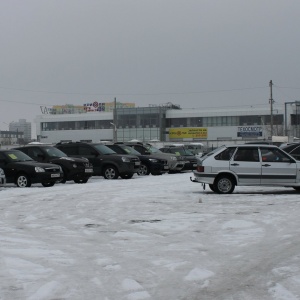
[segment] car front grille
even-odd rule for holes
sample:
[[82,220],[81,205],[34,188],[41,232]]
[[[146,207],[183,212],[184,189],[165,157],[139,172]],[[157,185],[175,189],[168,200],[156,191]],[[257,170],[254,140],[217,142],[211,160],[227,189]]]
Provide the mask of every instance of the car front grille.
[[83,163],[81,164],[81,163],[77,165],[81,165],[84,166],[85,168],[92,167],[92,166],[89,162],[85,162]]
[[168,165],[168,161],[166,160],[159,160],[159,163],[163,165]]
[[55,173],[60,172],[60,168],[58,167],[47,167],[49,168],[45,168],[45,171],[49,173]]
[[139,158],[131,158],[131,162],[139,162],[140,161]]
[[181,162],[181,161],[185,161],[185,158],[182,156],[176,156],[177,160]]

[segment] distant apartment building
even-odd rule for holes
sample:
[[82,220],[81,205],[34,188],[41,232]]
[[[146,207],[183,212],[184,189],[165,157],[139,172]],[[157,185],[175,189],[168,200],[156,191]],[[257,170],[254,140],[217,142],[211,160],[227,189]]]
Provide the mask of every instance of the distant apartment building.
[[23,134],[23,132],[17,131],[4,131],[0,130],[0,148],[2,144],[3,145],[13,145],[21,143],[23,143],[24,139]]
[[31,124],[30,122],[26,122],[26,119],[19,119],[19,121],[17,122],[11,122],[9,125],[9,130],[12,131],[17,132],[17,136],[19,132],[22,133],[22,138],[21,135],[18,137],[17,138],[21,139],[21,138],[25,140],[23,142],[27,143],[31,141],[32,137],[31,136]]

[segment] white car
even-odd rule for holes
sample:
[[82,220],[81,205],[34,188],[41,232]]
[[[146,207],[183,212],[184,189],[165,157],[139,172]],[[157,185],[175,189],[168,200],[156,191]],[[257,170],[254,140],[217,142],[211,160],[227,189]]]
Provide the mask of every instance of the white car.
[[217,193],[224,194],[228,194],[234,191],[235,186],[278,186],[291,187],[300,191],[300,161],[295,160],[294,158],[276,146],[270,145],[263,145],[245,144],[241,145],[223,146],[207,154],[198,161],[197,169],[193,171],[195,178],[190,180],[194,182],[202,183],[203,185],[208,184],[211,190]]
[[5,185],[6,183],[6,179],[4,171],[1,167],[0,170],[0,185]]

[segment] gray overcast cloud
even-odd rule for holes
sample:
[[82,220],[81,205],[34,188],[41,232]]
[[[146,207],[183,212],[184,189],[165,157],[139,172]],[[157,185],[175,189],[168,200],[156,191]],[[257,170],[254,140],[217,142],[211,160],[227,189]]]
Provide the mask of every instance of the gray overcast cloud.
[[119,102],[135,102],[137,107],[171,102],[185,108],[244,106],[249,105],[268,106],[270,79],[274,82],[273,97],[277,106],[289,101],[300,100],[299,64],[300,42],[298,35],[300,0],[253,0],[249,1],[235,0],[87,0],[1,0],[0,5],[0,130],[6,130],[9,122],[24,118],[31,122],[40,112],[40,105],[82,104],[89,101],[110,102],[116,97]]

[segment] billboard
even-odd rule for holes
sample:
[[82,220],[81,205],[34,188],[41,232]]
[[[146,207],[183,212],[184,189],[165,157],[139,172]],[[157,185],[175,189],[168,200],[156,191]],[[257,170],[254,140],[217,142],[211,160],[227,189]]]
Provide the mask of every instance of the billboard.
[[[115,106],[115,103],[113,102],[101,102],[93,101],[95,102],[84,103],[83,105],[86,112],[112,112]],[[135,103],[125,103],[117,102],[116,104],[116,108],[133,108],[135,107]]]
[[169,129],[169,138],[171,139],[190,138],[198,138],[207,139],[207,136],[208,132],[206,127],[188,127],[186,128],[173,128]]
[[237,137],[261,137],[263,131],[262,126],[240,126],[236,129],[238,129],[237,133]]
[[[61,105],[55,105],[50,108],[45,106],[40,106],[42,114],[75,114],[79,113],[96,112],[111,112],[114,110],[115,104],[114,102],[101,102],[95,101],[93,102],[85,103],[82,105],[75,105],[71,104]],[[135,103],[125,103],[117,102],[116,105],[117,108],[133,108],[135,107]]]

